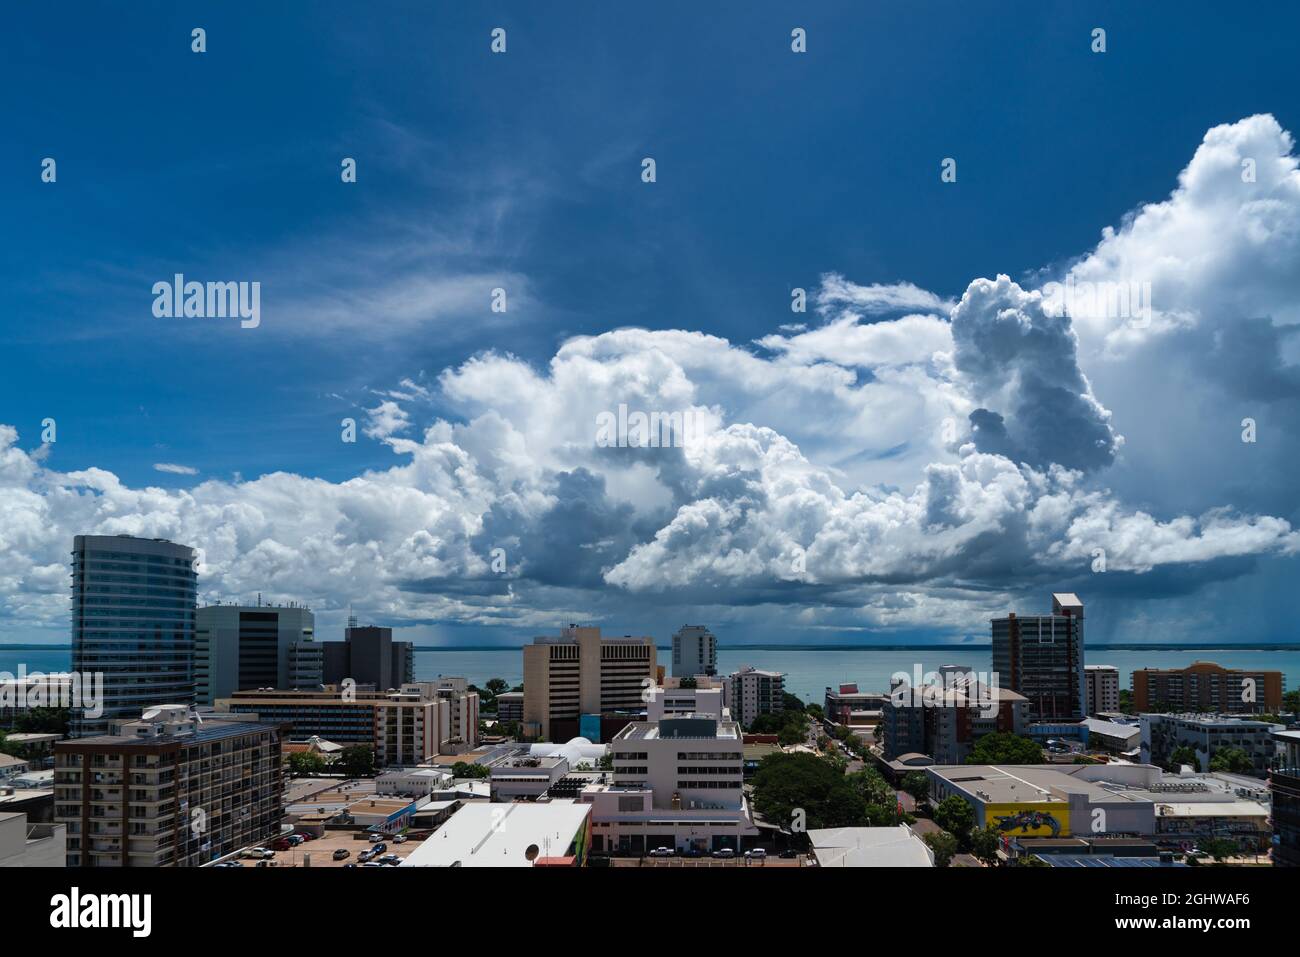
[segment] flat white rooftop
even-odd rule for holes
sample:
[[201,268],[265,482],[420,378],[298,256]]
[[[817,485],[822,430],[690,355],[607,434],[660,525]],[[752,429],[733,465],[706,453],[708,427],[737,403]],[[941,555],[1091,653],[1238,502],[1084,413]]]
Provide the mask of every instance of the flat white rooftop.
[[401,866],[422,867],[531,867],[537,858],[565,856],[579,831],[586,826],[592,806],[571,801],[553,801],[545,803],[465,804],[444,824],[402,861]]

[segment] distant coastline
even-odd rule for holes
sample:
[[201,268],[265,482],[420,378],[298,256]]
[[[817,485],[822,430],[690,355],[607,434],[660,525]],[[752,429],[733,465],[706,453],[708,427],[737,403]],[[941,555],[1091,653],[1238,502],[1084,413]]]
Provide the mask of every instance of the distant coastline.
[[[991,650],[991,642],[942,643],[874,644],[870,645],[854,644],[831,645],[823,644],[719,644],[729,650],[778,651],[843,651]],[[1286,651],[1300,651],[1300,643],[1209,643],[1169,645],[1154,643],[1135,643],[1086,644],[1087,650],[1197,652]],[[460,645],[430,646],[416,645],[413,650],[420,653],[443,652],[473,652],[520,651],[526,645]],[[0,643],[0,651],[71,651],[71,644]],[[659,650],[670,650],[672,645],[656,645]]]

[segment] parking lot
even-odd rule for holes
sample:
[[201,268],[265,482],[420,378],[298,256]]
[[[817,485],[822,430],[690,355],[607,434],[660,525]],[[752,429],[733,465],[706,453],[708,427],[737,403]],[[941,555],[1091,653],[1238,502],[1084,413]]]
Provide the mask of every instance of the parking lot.
[[758,860],[747,860],[742,857],[727,859],[707,857],[673,857],[611,858],[610,865],[616,867],[655,867],[666,868],[717,867],[782,868],[803,866],[803,854],[795,858],[781,858],[773,856]]
[[[364,836],[369,832],[353,830],[331,830],[319,839],[305,842],[287,850],[277,851],[272,859],[275,867],[342,867],[350,863],[359,864],[358,855],[371,846]],[[421,841],[411,840],[398,844],[390,839],[385,839],[386,848],[384,855],[393,854],[406,858]],[[349,853],[347,857],[337,861],[333,860],[333,853],[339,848],[346,849]],[[245,858],[241,863],[246,867],[255,867],[258,861]]]

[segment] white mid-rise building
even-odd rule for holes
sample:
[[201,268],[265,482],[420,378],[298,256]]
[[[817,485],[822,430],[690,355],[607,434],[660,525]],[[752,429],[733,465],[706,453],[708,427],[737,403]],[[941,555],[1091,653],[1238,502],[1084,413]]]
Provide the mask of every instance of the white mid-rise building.
[[724,703],[730,710],[732,715],[744,727],[749,727],[757,717],[763,714],[784,712],[784,675],[776,672],[746,667],[729,675],[724,684]]
[[654,723],[662,718],[682,714],[708,715],[720,719],[730,720],[730,713],[724,702],[723,681],[700,676],[691,687],[681,687],[679,678],[666,678],[663,686],[646,690],[646,719]]
[[580,800],[592,804],[593,850],[598,853],[645,853],[660,847],[707,852],[724,848],[741,849],[745,841],[759,835],[743,792],[743,740],[739,724],[710,715],[669,715],[655,722],[633,722],[610,742],[613,784],[590,784],[582,790]]
[[685,625],[672,636],[672,676],[682,678],[687,678],[702,675],[712,676],[717,674],[717,639],[707,627],[698,625]]

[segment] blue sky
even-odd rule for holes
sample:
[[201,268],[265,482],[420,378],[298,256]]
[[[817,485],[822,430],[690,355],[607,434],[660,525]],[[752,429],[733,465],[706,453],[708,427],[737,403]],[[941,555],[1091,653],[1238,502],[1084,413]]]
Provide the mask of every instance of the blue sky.
[[[452,559],[456,534],[436,531],[434,570],[384,569],[374,589],[344,596],[323,582],[268,572],[275,549],[304,546],[229,515],[260,495],[243,484],[275,472],[334,485],[403,466],[428,426],[465,423],[492,405],[480,391],[446,388],[440,375],[491,349],[544,376],[564,342],[627,327],[718,336],[742,352],[793,321],[830,322],[840,300],[827,294],[821,315],[791,317],[791,288],[822,289],[829,274],[861,287],[908,282],[954,304],[974,279],[1005,274],[1028,289],[1046,275],[1060,276],[1143,203],[1165,201],[1210,129],[1267,113],[1283,131],[1297,128],[1293,38],[1300,13],[1284,7],[1256,16],[1212,2],[1166,6],[1024,2],[999,5],[822,3],[809,12],[774,3],[628,5],[577,3],[535,11],[524,5],[388,3],[361,13],[355,5],[141,4],[11,12],[0,69],[7,124],[0,165],[4,241],[0,421],[18,430],[14,447],[36,456],[42,418],[56,419],[59,439],[33,461],[61,475],[101,469],[138,494],[71,514],[102,529],[213,536],[213,595],[268,593],[311,601],[331,623],[348,603],[429,640],[517,640],[576,613],[662,638],[686,616],[716,619],[748,639],[786,640],[806,626],[818,641],[983,636],[988,611],[1011,599],[1038,607],[1064,575],[1048,561],[1021,567],[1001,554],[987,569],[873,570],[862,563],[801,586],[720,575],[709,596],[679,586],[722,560],[652,583],[633,566],[603,579],[701,496],[644,490],[631,478],[618,495],[540,455],[536,484],[494,475],[494,491],[456,504],[468,551],[480,557],[495,533],[528,559],[511,576],[509,610],[473,601],[428,604],[428,594],[459,593],[480,574]],[[1139,412],[1143,363],[1092,364],[1085,332],[1078,363],[1124,442],[1109,473],[1084,483],[1165,524],[1223,506],[1289,523],[1261,544],[1195,548],[1107,574],[1096,613],[1114,640],[1144,640],[1248,616],[1242,639],[1291,639],[1272,593],[1297,570],[1288,534],[1297,517],[1283,467],[1297,447],[1289,432],[1260,460],[1237,462],[1239,441],[1214,456],[1227,474],[1189,491],[1195,435],[1166,443],[1167,422],[1124,418],[1123,394]],[[51,568],[70,545],[63,498],[23,472],[43,529],[12,535],[0,631],[8,639],[57,638],[65,585]],[[776,427],[850,495],[861,487],[902,490],[923,477],[872,465],[916,443],[833,440],[775,426],[783,397],[728,403],[725,382],[703,403],[721,410],[722,424]],[[151,285],[178,272],[197,280],[260,280],[263,325],[153,318]],[[1286,283],[1277,298],[1214,320],[1260,319],[1263,347],[1278,349],[1277,388],[1254,396],[1261,417],[1285,418],[1296,393]],[[399,546],[426,523],[392,503],[326,520],[333,547]],[[410,424],[341,444],[339,419],[365,421],[382,400],[397,402]],[[554,501],[508,518],[483,516],[525,486]],[[1231,426],[1242,414],[1220,396],[1259,372],[1243,374],[1203,400]],[[902,614],[885,591],[902,583],[925,593]],[[572,581],[542,566],[603,556]],[[207,481],[222,483],[220,507],[184,497]],[[504,317],[486,308],[497,285],[511,297]],[[341,158],[357,158],[358,183],[340,183]],[[790,29],[807,29],[808,54],[790,52]],[[958,159],[958,183],[940,183],[942,158]],[[488,51],[493,27],[507,29],[507,54]],[[208,52],[190,52],[190,29],[206,28]],[[883,374],[866,362],[850,364],[859,384]],[[57,159],[57,183],[40,182],[40,160]],[[640,182],[643,156],[656,158],[658,182]],[[1107,29],[1107,52],[1090,51],[1095,26]],[[458,444],[482,461],[484,435]],[[714,377],[703,367],[686,374],[698,386]]]

